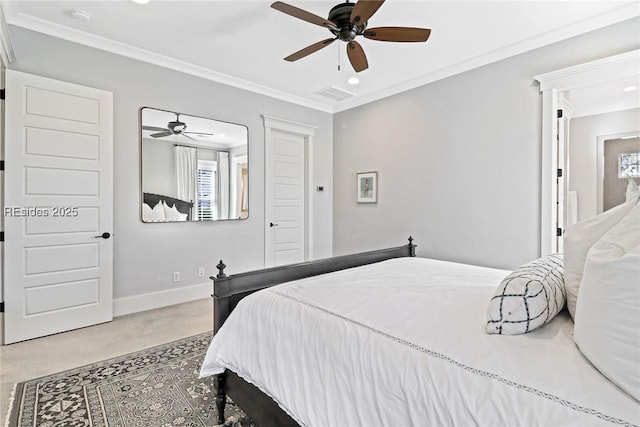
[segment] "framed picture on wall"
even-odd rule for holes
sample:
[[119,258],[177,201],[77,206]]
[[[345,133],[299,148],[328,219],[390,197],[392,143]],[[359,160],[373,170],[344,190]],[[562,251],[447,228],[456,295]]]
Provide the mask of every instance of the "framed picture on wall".
[[371,172],[362,172],[356,174],[357,180],[357,203],[377,203],[378,179],[378,173],[375,171]]

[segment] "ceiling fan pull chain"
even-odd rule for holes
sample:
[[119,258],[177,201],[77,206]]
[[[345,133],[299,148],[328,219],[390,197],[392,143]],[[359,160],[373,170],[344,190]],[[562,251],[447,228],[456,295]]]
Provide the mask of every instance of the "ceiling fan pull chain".
[[341,53],[340,44],[339,42],[338,44],[338,65],[337,70],[340,71],[341,69],[341,56],[340,51]]

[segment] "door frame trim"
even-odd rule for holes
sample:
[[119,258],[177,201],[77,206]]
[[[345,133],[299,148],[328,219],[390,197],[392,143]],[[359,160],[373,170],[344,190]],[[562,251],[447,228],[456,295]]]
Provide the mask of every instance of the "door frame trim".
[[557,144],[555,140],[557,131],[556,111],[559,105],[559,96],[561,92],[575,88],[590,85],[594,83],[631,75],[640,74],[640,49],[621,54],[534,76],[535,80],[539,82],[542,100],[541,169],[540,207],[540,248],[539,255],[543,256],[555,252],[556,246],[555,226],[556,220],[554,207],[558,200],[557,190],[555,186],[555,170],[557,166]]
[[[314,173],[313,169],[314,159],[314,137],[317,127],[310,125],[279,118],[267,115],[262,115],[265,129],[265,146],[270,137],[272,130],[288,132],[302,136],[304,139],[304,178],[305,198],[304,207],[305,211],[304,220],[304,234],[305,238],[304,259],[307,260],[313,259],[314,235],[314,220],[313,216],[314,208],[313,200],[314,180]],[[264,265],[266,266],[267,249],[266,246],[266,234],[268,231],[267,222],[266,201],[265,199],[264,231],[265,229],[264,252]],[[266,163],[265,165],[265,196],[266,194]]]

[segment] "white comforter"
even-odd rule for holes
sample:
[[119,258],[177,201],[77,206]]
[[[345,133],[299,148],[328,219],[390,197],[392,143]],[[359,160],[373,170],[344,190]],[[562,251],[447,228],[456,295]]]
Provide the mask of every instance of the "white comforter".
[[489,335],[484,332],[487,303],[506,271],[419,258],[401,258],[279,285],[250,295],[240,303],[212,341],[202,368],[201,376],[216,374],[228,368],[269,395],[300,424],[306,426],[541,426],[636,425],[640,424],[640,404],[603,377],[580,353],[572,339],[573,324],[565,312],[540,329],[525,335],[511,336]]

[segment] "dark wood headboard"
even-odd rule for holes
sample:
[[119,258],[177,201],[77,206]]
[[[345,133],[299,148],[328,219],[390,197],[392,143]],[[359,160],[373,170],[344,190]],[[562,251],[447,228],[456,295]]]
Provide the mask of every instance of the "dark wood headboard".
[[151,193],[143,193],[143,202],[153,209],[160,201],[164,201],[166,205],[170,207],[175,206],[178,211],[183,214],[187,214],[187,221],[191,220],[191,211],[193,206],[193,202],[189,202],[179,199],[168,196]]

